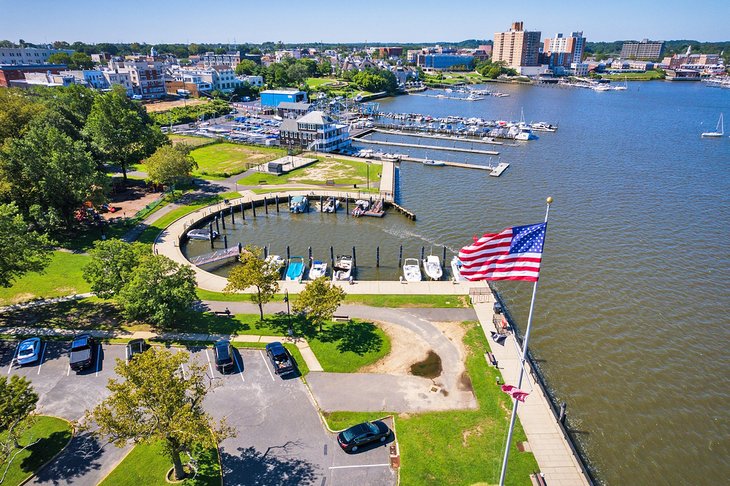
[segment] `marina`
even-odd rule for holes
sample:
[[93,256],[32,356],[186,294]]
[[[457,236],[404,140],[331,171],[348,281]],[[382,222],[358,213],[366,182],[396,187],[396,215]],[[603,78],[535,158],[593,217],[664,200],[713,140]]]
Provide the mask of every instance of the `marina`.
[[470,153],[485,155],[499,155],[499,152],[495,151],[474,149],[455,147],[447,147],[432,145],[426,145],[398,142],[391,142],[358,138],[354,139],[359,143],[401,147],[418,148],[422,149]]

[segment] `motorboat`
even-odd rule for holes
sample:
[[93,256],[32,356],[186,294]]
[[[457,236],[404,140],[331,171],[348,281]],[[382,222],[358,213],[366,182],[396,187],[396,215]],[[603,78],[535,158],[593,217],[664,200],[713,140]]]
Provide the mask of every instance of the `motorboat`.
[[290,204],[290,209],[289,207],[291,213],[303,213],[308,212],[309,208],[309,204],[308,200],[306,196],[292,196]]
[[462,263],[458,257],[459,256],[454,256],[451,261],[451,266],[452,276],[454,281],[464,281],[466,280],[461,274]]
[[349,280],[352,275],[353,260],[352,256],[346,255],[338,255],[335,261],[333,268],[333,280],[345,281]]
[[442,270],[439,257],[435,255],[428,255],[423,262],[423,267],[426,274],[430,279],[435,280],[439,280],[442,276]]
[[724,128],[723,115],[721,112],[715,131],[713,132],[705,132],[701,134],[701,137],[706,138],[718,138],[724,136]]
[[[211,233],[209,229],[194,229],[187,232],[187,236],[189,239],[198,240],[211,240]],[[219,237],[219,233],[213,229],[212,234],[212,239],[215,239]]]
[[281,256],[272,254],[266,257],[265,260],[266,265],[272,270],[277,270],[280,274],[286,263],[285,259]]
[[317,278],[325,276],[327,271],[327,263],[319,260],[314,260],[311,265],[308,276],[310,280],[314,280]]
[[352,216],[357,217],[361,216],[370,209],[370,201],[360,199],[355,201],[355,207],[352,211]]
[[330,196],[326,201],[322,209],[322,212],[329,213],[335,213],[340,206],[342,204],[334,197]]
[[440,161],[429,159],[424,159],[422,163],[424,164],[422,165],[433,166],[445,166],[445,162],[444,161]]
[[532,130],[550,132],[554,132],[557,130],[557,126],[544,122],[534,122],[529,125]]
[[292,281],[301,282],[304,274],[305,268],[304,261],[303,257],[299,256],[294,256],[289,259],[289,261],[286,273],[286,281]]
[[406,258],[403,265],[403,273],[406,281],[411,282],[416,282],[422,280],[422,275],[420,269],[420,265],[418,259],[414,258]]

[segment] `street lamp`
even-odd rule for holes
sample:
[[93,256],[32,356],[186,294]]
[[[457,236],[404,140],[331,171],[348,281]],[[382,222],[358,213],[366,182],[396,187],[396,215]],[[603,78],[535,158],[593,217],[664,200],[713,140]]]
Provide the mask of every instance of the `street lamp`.
[[288,290],[285,290],[284,302],[286,302],[287,306],[287,312],[288,330],[288,334],[290,338],[293,338],[293,331],[291,323],[290,307]]

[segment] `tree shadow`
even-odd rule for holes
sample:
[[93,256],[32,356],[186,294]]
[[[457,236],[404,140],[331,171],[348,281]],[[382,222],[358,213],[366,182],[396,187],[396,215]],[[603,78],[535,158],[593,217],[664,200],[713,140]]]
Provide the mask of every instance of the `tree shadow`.
[[[38,482],[56,484],[67,484],[69,479],[83,476],[91,471],[100,469],[103,449],[99,439],[89,432],[84,432],[74,437],[68,447],[54,460],[35,474]],[[54,433],[48,438],[57,441],[62,441],[63,437],[55,437],[58,433]],[[32,454],[22,462],[22,467],[26,468],[26,462],[34,458]],[[46,448],[48,444],[41,445],[41,441],[36,446]],[[69,441],[67,433],[64,441]],[[46,456],[42,461],[49,460]]]
[[323,329],[323,331],[317,335],[317,339],[322,342],[334,342],[339,341],[336,348],[341,352],[352,352],[361,356],[369,352],[377,351],[382,347],[383,341],[381,337],[375,332],[377,328],[373,323],[365,322],[352,321],[342,324],[333,324]]
[[59,329],[80,329],[117,330],[121,323],[120,312],[113,303],[104,301],[100,302],[93,302],[85,300],[71,300],[25,309],[11,310],[0,315],[0,327],[39,327]]
[[[235,456],[224,451],[221,454],[223,473],[226,483],[244,486],[265,485],[292,486],[313,484],[317,478],[316,466],[308,461],[288,456],[291,449],[302,446],[289,442],[280,447],[271,447],[264,454],[252,447],[245,448],[239,447]],[[280,450],[282,454],[277,454]]]
[[52,455],[64,447],[71,437],[71,431],[61,431],[53,433],[49,436],[41,439],[27,449],[30,454],[24,458],[20,464],[21,471],[30,472],[34,471],[48,461]]

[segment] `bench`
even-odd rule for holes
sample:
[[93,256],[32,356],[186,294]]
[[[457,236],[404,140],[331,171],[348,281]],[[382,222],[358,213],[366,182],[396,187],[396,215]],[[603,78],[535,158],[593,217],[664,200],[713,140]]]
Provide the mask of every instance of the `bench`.
[[502,335],[506,335],[509,330],[509,325],[506,320],[502,315],[493,315],[493,324],[498,334]]
[[224,311],[214,311],[215,316],[232,317],[230,310],[226,310]]
[[335,321],[350,321],[350,320],[349,316],[343,315],[333,315],[332,318]]
[[487,360],[492,366],[497,367],[498,364],[496,359],[492,353],[491,352],[487,352],[486,355]]
[[335,185],[335,181],[333,180],[326,180],[325,183],[325,185],[329,186],[333,186]]

